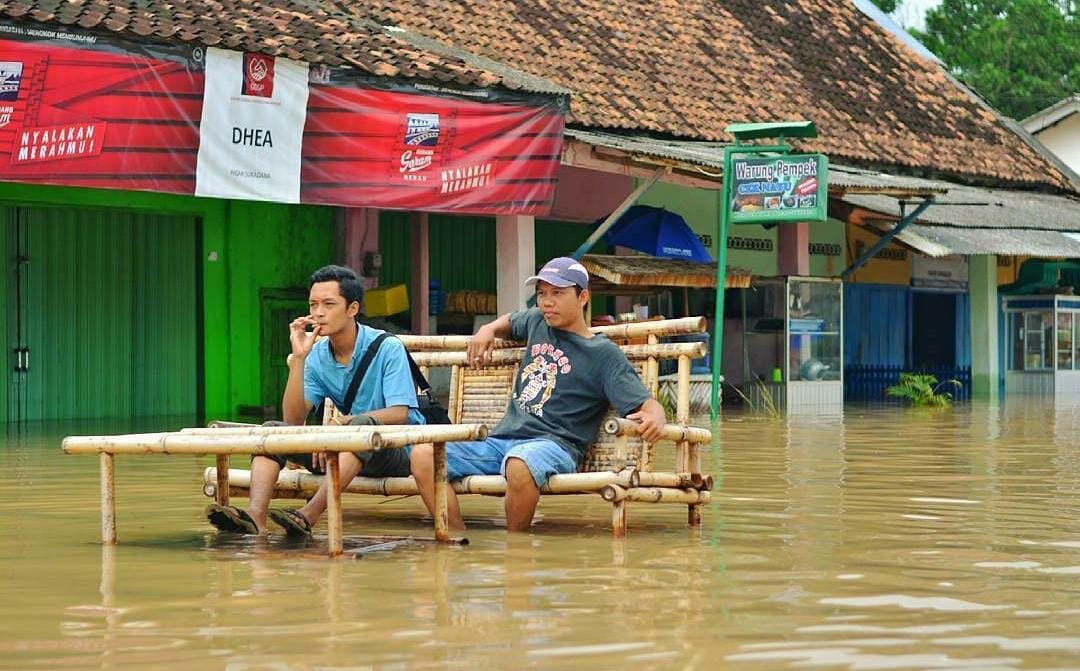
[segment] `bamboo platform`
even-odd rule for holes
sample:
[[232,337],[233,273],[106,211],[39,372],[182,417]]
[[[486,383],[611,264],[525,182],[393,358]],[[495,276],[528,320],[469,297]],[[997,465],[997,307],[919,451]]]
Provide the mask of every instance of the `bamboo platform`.
[[[675,444],[675,471],[653,472],[653,445],[645,444],[637,434],[637,424],[615,416],[613,410],[591,443],[577,473],[552,476],[540,493],[545,496],[581,494],[599,496],[612,505],[612,533],[619,538],[627,532],[627,506],[631,503],[658,503],[687,505],[689,526],[700,526],[702,507],[710,502],[712,478],[701,472],[701,445],[711,442],[711,431],[688,426],[691,403],[691,360],[706,355],[706,345],[701,342],[660,343],[658,338],[704,332],[705,321],[701,316],[597,327],[591,330],[617,340],[644,340],[647,344],[619,345],[654,397],[658,394],[660,359],[677,359],[677,372],[672,388],[676,421],[663,429],[661,440]],[[496,341],[489,363],[478,369],[468,366],[466,351],[470,336],[400,336],[422,370],[438,367],[451,368],[448,414],[454,423],[476,423],[494,426],[505,412],[519,363],[525,353],[522,342]],[[247,496],[250,479],[249,471],[216,468],[204,471],[204,492],[208,497]],[[398,497],[418,493],[413,478],[366,478],[361,476],[346,485],[345,493]],[[275,486],[275,498],[309,498],[320,485],[323,477],[302,471],[282,471]],[[450,484],[457,494],[505,496],[506,482],[502,476],[471,476]]]
[[487,428],[482,423],[420,426],[406,425],[285,427],[244,426],[227,423],[216,423],[209,428],[187,429],[176,432],[133,434],[110,436],[70,436],[62,440],[62,451],[74,455],[98,455],[100,462],[101,520],[102,542],[111,545],[117,543],[115,468],[114,458],[118,455],[216,455],[214,498],[219,504],[227,505],[229,500],[229,460],[232,455],[281,455],[301,453],[321,453],[326,455],[328,479],[327,512],[330,556],[340,556],[343,551],[343,534],[339,486],[340,468],[338,456],[341,452],[371,452],[383,449],[399,449],[418,442],[429,442],[435,445],[434,453],[436,513],[434,517],[434,534],[436,542],[451,543],[447,520],[446,503],[447,489],[445,443],[450,441],[481,440],[487,436]]

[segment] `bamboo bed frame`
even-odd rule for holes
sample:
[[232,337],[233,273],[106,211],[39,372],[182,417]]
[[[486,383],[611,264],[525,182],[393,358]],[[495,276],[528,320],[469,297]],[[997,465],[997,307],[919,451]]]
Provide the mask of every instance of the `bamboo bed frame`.
[[[612,504],[613,536],[626,536],[628,502],[685,504],[688,508],[688,524],[694,528],[701,524],[701,508],[710,501],[713,478],[701,472],[700,445],[712,442],[710,430],[688,427],[690,400],[690,360],[706,356],[705,343],[659,343],[659,338],[705,331],[705,318],[695,317],[592,328],[614,340],[645,339],[646,345],[620,345],[654,397],[658,394],[659,359],[677,359],[676,424],[667,424],[661,439],[675,443],[676,461],[673,472],[655,472],[652,468],[653,446],[646,445],[637,437],[636,424],[609,414],[589,448],[579,473],[552,476],[541,491],[542,495],[593,494]],[[452,375],[448,413],[455,426],[493,426],[505,412],[518,364],[525,352],[520,343],[497,341],[491,365],[476,371],[466,365],[467,336],[400,336],[426,374],[432,367],[449,367]],[[228,468],[219,457],[218,467],[204,471],[204,494],[226,503],[230,496],[247,496],[251,471]],[[347,485],[344,492],[383,496],[413,495],[419,493],[412,478],[370,478],[359,476]],[[274,498],[310,498],[325,478],[289,468],[280,472],[275,488]],[[502,476],[471,476],[450,484],[456,493],[504,496],[507,484]],[[445,454],[436,458],[437,487],[445,482]],[[186,435],[218,435],[222,428],[185,430]],[[284,427],[300,432],[319,431],[320,427]],[[436,515],[436,538],[446,522]],[[385,442],[386,427],[366,427],[379,433]]]
[[[101,542],[110,546],[117,542],[116,518],[115,469],[114,458],[118,455],[217,455],[217,467],[213,471],[228,475],[230,455],[284,455],[305,452],[326,454],[327,472],[334,486],[328,487],[327,514],[330,557],[343,554],[343,535],[340,497],[337,485],[340,471],[339,452],[362,452],[401,448],[419,442],[432,442],[435,446],[433,458],[436,475],[434,529],[435,541],[451,544],[447,519],[445,442],[484,439],[488,429],[482,424],[412,426],[294,426],[276,427],[246,426],[217,421],[208,429],[185,429],[178,432],[135,434],[112,436],[68,436],[62,442],[63,452],[75,455],[100,455]],[[217,503],[228,504],[229,487],[224,479],[215,489]]]

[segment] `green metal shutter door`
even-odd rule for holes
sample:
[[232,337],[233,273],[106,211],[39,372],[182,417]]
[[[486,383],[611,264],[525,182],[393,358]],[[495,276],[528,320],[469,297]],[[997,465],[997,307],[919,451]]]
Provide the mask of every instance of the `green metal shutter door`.
[[31,352],[26,420],[194,415],[197,411],[196,262],[195,253],[196,219],[140,214],[122,211],[31,208],[24,211],[29,222],[27,294],[22,307],[25,341]]

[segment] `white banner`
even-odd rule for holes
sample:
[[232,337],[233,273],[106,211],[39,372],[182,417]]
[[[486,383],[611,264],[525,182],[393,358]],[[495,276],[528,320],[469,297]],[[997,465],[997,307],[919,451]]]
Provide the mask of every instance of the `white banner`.
[[282,58],[210,48],[206,54],[205,84],[196,175],[196,195],[266,201],[297,203],[300,198],[301,145],[308,99],[308,65]]

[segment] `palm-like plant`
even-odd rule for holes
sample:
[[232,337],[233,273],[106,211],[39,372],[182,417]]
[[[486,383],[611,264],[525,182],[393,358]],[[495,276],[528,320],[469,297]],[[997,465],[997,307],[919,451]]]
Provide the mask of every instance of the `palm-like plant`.
[[961,387],[959,380],[951,379],[939,382],[935,375],[929,374],[907,373],[901,373],[898,384],[886,388],[886,394],[893,397],[906,398],[915,406],[926,407],[947,407],[951,405],[953,398],[951,393],[938,391],[943,386]]

